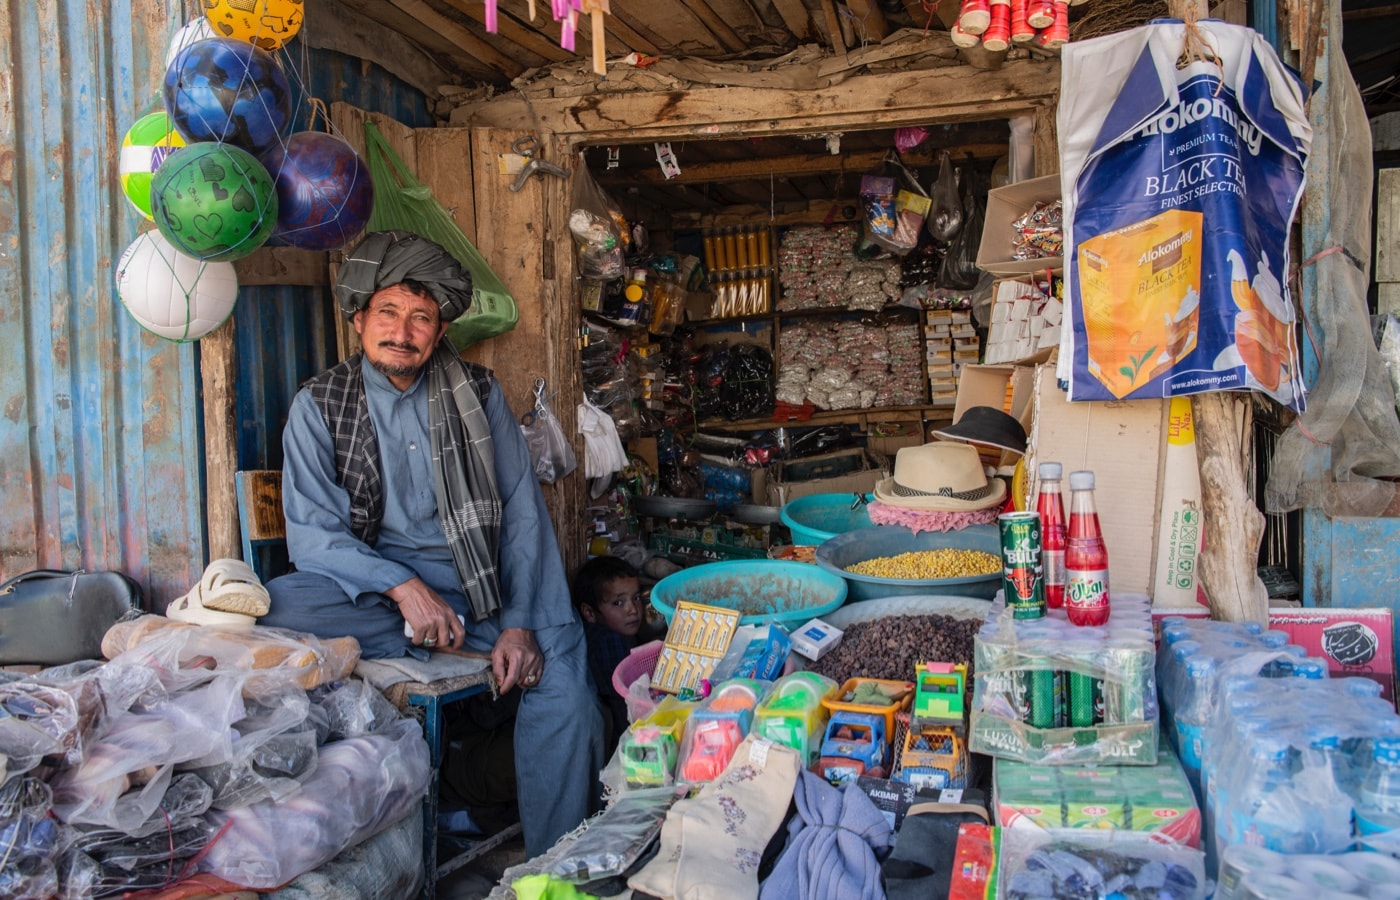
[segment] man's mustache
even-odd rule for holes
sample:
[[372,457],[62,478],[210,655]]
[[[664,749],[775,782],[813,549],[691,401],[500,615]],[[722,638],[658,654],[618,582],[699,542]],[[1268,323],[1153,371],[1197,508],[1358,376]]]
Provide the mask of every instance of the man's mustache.
[[407,352],[415,353],[420,352],[419,348],[410,342],[397,342],[390,340],[384,340],[377,345],[382,348],[398,349]]

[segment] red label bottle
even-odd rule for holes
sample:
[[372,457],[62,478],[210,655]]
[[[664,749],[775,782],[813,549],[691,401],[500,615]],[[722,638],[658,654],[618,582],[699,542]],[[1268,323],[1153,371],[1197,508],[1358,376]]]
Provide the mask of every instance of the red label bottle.
[[1067,528],[1061,487],[1062,465],[1056,462],[1046,462],[1039,465],[1039,485],[1036,510],[1041,515],[1042,537],[1042,564],[1045,595],[1048,608],[1061,608],[1064,604],[1064,595],[1066,580],[1065,555]]
[[1091,471],[1070,472],[1071,505],[1065,553],[1066,583],[1064,599],[1069,621],[1078,626],[1098,626],[1108,623],[1110,609],[1108,557],[1101,531],[1093,496],[1094,476]]

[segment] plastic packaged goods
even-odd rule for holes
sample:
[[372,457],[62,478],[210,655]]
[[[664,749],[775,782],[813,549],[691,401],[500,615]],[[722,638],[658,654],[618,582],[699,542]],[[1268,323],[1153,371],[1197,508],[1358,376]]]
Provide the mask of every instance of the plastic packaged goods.
[[1282,854],[1260,847],[1239,845],[1227,848],[1221,860],[1215,900],[1240,900],[1258,898],[1293,900],[1300,897],[1366,897],[1375,900],[1395,897],[1400,880],[1400,861],[1377,853],[1353,852],[1332,855]]
[[1115,599],[1116,612],[1112,625],[1085,627],[1071,625],[1065,609],[1049,610],[1043,619],[1015,620],[1000,597],[993,604],[974,643],[975,681],[969,750],[1002,758],[1051,765],[1111,764],[1116,765],[1154,765],[1157,761],[1158,723],[1150,602],[1145,596],[1124,594]]
[[1037,900],[1050,897],[1130,897],[1155,900],[1204,900],[1208,893],[1202,852],[1170,842],[1155,841],[1147,835],[1124,831],[1097,831],[1090,829],[1049,829],[1042,832],[1015,829],[1002,831],[997,878],[997,896],[1003,900]]
[[1109,561],[1094,502],[1094,477],[1092,472],[1079,471],[1070,473],[1071,503],[1065,549],[1066,582],[1065,606],[1071,623],[1082,626],[1099,626],[1107,623],[1110,612]]
[[1359,835],[1364,836],[1400,828],[1400,739],[1381,739],[1373,742],[1373,749],[1370,762],[1357,794],[1356,827]]
[[630,791],[589,822],[589,826],[577,840],[568,845],[567,851],[553,862],[548,874],[572,884],[582,884],[622,874],[643,855],[660,829],[670,807],[687,793],[687,788],[671,786]]
[[691,713],[685,729],[676,776],[676,782],[694,784],[712,781],[725,769],[738,746],[751,731],[755,709],[771,687],[771,682],[737,678],[716,685],[711,692]]
[[58,890],[58,878],[55,860],[60,837],[58,823],[51,815],[51,793],[47,785],[38,778],[17,776],[0,783],[0,856],[0,897],[46,897],[56,895]]

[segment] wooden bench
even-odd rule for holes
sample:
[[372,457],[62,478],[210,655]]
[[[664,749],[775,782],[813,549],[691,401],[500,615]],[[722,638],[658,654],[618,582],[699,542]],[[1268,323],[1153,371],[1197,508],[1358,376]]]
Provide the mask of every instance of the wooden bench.
[[[494,688],[489,663],[472,672],[462,673],[462,659],[444,654],[431,654],[428,663],[412,667],[422,679],[408,678],[383,687],[374,677],[367,678],[401,711],[415,716],[422,723],[430,755],[431,775],[427,794],[423,802],[423,828],[424,900],[434,900],[437,880],[520,833],[520,824],[515,824],[494,835],[470,843],[458,853],[439,864],[437,826],[441,769],[445,744],[445,705]],[[263,582],[286,569],[286,531],[282,503],[280,470],[244,470],[234,474],[244,558]],[[363,662],[356,674],[368,674],[368,670],[382,671],[384,666],[368,666]],[[434,667],[452,672],[448,677],[432,677]]]

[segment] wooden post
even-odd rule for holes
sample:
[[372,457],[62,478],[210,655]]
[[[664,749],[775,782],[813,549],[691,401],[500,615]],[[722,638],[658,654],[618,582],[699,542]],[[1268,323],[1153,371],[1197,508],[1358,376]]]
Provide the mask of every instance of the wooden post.
[[209,559],[242,557],[234,474],[237,469],[236,410],[236,345],[232,317],[199,342],[201,378],[203,383],[206,493],[205,502]]
[[1258,555],[1264,529],[1264,517],[1247,487],[1251,461],[1252,408],[1250,394],[1238,392],[1215,392],[1193,396],[1192,410],[1200,477],[1205,539],[1198,566],[1199,580],[1209,600],[1212,617],[1226,621],[1267,621],[1268,593],[1257,573]]

